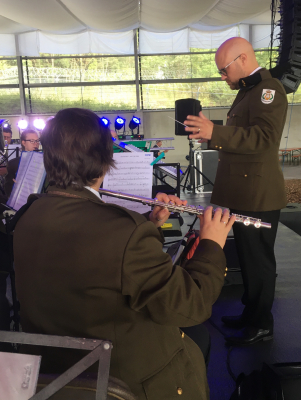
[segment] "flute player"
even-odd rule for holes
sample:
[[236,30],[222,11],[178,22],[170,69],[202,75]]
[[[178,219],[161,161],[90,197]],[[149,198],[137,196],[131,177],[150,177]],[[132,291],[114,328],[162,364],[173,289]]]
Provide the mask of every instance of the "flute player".
[[[181,332],[178,328],[200,324],[210,316],[212,305],[217,298],[223,285],[226,263],[222,248],[235,217],[229,218],[229,212],[218,209],[212,218],[212,208],[208,208],[200,219],[201,226],[199,246],[185,267],[173,266],[169,255],[162,251],[162,238],[159,227],[168,219],[169,211],[157,206],[147,217],[101,200],[98,190],[106,172],[114,166],[111,134],[109,129],[102,125],[100,118],[91,111],[73,108],[59,111],[55,117],[48,121],[41,137],[44,154],[44,162],[50,185],[47,195],[32,195],[23,210],[23,214],[17,223],[14,234],[14,250],[17,294],[19,299],[22,329],[27,332],[111,340],[113,345],[110,374],[125,381],[138,399],[171,399],[178,395],[187,400],[209,399],[204,359],[201,350],[189,337]],[[75,350],[46,350],[42,352],[42,371],[60,373],[81,357]],[[187,204],[179,198],[160,193],[157,197],[160,201],[167,202],[172,201],[179,205]]]

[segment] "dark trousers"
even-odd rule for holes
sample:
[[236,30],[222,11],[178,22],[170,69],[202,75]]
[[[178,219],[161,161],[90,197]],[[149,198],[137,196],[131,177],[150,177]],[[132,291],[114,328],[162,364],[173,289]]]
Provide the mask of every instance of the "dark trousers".
[[273,303],[275,290],[276,268],[276,261],[274,251],[274,247],[277,231],[280,214],[280,210],[261,212],[251,212],[231,209],[231,213],[246,215],[251,217],[260,219],[264,222],[268,222],[272,224],[272,229],[264,228],[256,228],[253,226],[246,227],[243,223],[234,223],[233,228],[234,236],[243,279],[244,291],[242,302],[245,306],[242,316],[245,321],[246,325],[250,325],[258,328],[269,329],[273,327],[273,317],[271,311]]

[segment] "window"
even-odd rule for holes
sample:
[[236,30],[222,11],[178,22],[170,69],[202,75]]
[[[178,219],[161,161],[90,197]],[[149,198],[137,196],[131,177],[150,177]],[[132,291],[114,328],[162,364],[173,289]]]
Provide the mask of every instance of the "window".
[[0,115],[7,115],[20,114],[21,110],[19,88],[18,89],[19,82],[18,73],[17,62],[16,58],[8,58],[0,57]]
[[[231,105],[237,91],[231,91],[226,83],[221,81],[215,63],[215,50],[205,51],[193,48],[189,54],[143,55],[137,55],[137,64],[133,55],[118,56],[98,55],[72,55],[58,56],[45,54],[40,57],[22,57],[23,76],[26,110],[26,114],[52,114],[65,107],[81,107],[88,108],[96,112],[115,111],[136,111],[138,99],[142,110],[155,110],[174,109],[175,100],[190,97],[200,100],[203,108],[210,107],[227,107]],[[21,110],[17,59],[12,57],[0,57],[0,114],[5,115],[21,114]],[[270,52],[265,49],[258,49],[256,55],[260,66],[270,68]],[[288,96],[289,102],[301,103],[301,87],[296,93]],[[272,67],[275,65],[279,52],[275,49],[272,53]]]
[[88,108],[94,111],[127,110],[136,110],[135,64],[133,56],[120,57],[84,56],[74,56],[58,57],[46,55],[42,58],[24,58],[23,63],[26,103],[26,110],[30,113],[54,113],[63,108],[70,107],[81,107]]

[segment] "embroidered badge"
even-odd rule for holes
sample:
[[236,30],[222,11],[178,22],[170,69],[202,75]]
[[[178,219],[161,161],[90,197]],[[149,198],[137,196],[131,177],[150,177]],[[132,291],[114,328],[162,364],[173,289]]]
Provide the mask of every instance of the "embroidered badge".
[[273,102],[275,95],[275,90],[265,89],[264,88],[261,97],[261,99],[262,103],[267,104],[269,104]]

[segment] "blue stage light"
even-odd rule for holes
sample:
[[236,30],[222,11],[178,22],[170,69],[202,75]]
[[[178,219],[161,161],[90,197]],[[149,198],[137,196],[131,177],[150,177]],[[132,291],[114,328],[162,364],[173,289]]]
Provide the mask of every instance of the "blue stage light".
[[109,126],[110,122],[110,120],[108,118],[104,117],[102,117],[101,120],[104,126],[107,127]]
[[129,125],[129,127],[132,131],[138,127],[139,130],[139,124],[140,126],[141,122],[140,118],[133,116],[133,117],[130,122]]
[[123,128],[125,125],[126,119],[123,118],[119,116],[118,115],[115,121],[115,130],[119,130]]

